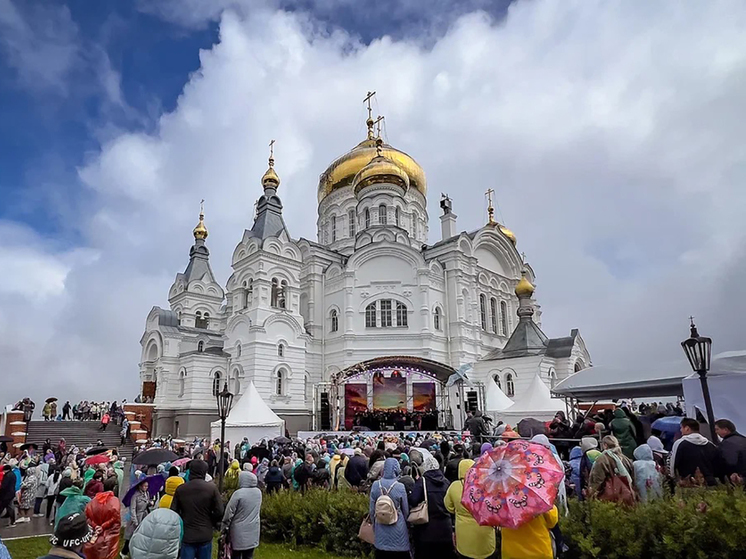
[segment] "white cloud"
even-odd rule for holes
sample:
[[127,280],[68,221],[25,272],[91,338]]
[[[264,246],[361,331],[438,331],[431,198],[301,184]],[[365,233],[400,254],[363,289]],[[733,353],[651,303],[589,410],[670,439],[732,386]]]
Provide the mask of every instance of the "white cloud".
[[[314,34],[307,14],[260,11],[247,16],[226,10],[220,21],[220,43],[200,53],[201,67],[188,81],[173,113],[163,115],[154,134],[128,133],[115,136],[79,171],[95,209],[79,214],[76,226],[98,258],[70,264],[58,307],[44,313],[31,306],[15,334],[19,341],[0,350],[17,371],[42,370],[60,380],[58,397],[131,397],[136,391],[140,336],[151,305],[166,306],[167,290],[175,274],[185,267],[199,200],[205,197],[213,266],[221,282],[228,278],[230,254],[251,220],[271,137],[277,139],[276,156],[286,219],[293,235],[315,239],[316,180],[328,163],[363,138],[363,92],[375,88],[380,111],[386,116],[388,141],[413,155],[426,169],[430,190],[431,241],[438,241],[438,193],[449,192],[462,229],[475,229],[485,222],[483,191],[495,187],[503,216],[537,273],[537,295],[548,335],[562,335],[579,326],[597,363],[622,358],[639,360],[676,358],[690,312],[700,317],[700,330],[721,343],[737,344],[742,312],[732,303],[744,278],[744,145],[740,128],[746,107],[743,84],[746,73],[746,7],[732,3],[644,5],[630,2],[563,2],[547,0],[515,3],[499,25],[480,12],[465,16],[429,50],[414,42],[382,39],[365,46],[341,32]],[[12,397],[36,389],[21,376]],[[37,351],[17,351],[31,344]]]

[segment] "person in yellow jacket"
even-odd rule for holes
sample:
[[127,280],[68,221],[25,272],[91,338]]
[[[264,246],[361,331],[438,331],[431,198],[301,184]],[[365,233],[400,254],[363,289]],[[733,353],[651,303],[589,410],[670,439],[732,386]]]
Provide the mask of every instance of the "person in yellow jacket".
[[501,552],[501,559],[550,559],[554,558],[552,537],[550,531],[558,523],[559,515],[558,510],[555,505],[551,510],[538,516],[517,528],[501,528],[502,537]]
[[493,555],[496,549],[495,529],[491,527],[479,526],[471,514],[461,503],[465,477],[468,471],[474,464],[473,460],[466,459],[459,462],[458,475],[459,479],[451,484],[446,494],[444,502],[447,510],[456,517],[455,529],[456,533],[456,549],[461,556],[473,559],[484,559]]
[[159,508],[163,508],[170,509],[174,495],[176,490],[181,484],[185,483],[184,479],[178,476],[172,476],[167,478],[165,484],[165,495],[161,499],[159,504]]

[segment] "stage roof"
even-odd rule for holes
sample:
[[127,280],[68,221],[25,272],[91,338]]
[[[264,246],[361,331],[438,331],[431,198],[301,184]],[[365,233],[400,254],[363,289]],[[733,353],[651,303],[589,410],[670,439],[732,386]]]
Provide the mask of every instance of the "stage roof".
[[417,368],[432,373],[435,379],[444,384],[448,381],[448,378],[456,372],[453,368],[442,363],[423,358],[408,356],[387,356],[376,358],[361,362],[346,369],[339,374],[345,379],[355,376],[369,370],[400,367],[403,368]]

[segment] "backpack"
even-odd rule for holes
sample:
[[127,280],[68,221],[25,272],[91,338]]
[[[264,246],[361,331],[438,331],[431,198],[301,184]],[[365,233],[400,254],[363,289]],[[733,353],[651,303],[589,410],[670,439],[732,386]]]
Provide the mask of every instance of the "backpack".
[[383,525],[392,525],[398,523],[398,512],[393,500],[389,495],[391,488],[387,491],[379,480],[379,486],[381,494],[376,500],[374,508],[374,515],[376,523]]

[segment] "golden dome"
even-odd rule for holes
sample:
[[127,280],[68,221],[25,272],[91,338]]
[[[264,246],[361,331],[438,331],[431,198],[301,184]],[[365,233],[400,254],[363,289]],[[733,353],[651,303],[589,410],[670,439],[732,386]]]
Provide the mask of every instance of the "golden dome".
[[[320,202],[328,195],[335,190],[352,184],[357,174],[365,167],[370,164],[377,155],[376,138],[367,138],[350,151],[335,160],[320,177],[318,191],[318,201]],[[381,155],[386,159],[396,164],[397,167],[407,175],[410,186],[416,189],[425,197],[427,192],[425,173],[416,161],[409,155],[387,144],[382,144],[381,149]]]
[[193,233],[195,239],[199,239],[204,240],[208,237],[208,231],[204,223],[204,215],[200,212],[199,221],[196,227],[194,228]]
[[515,290],[515,294],[520,298],[528,298],[532,296],[534,292],[535,288],[528,280],[524,271],[521,279],[516,286]]
[[262,177],[262,184],[264,188],[272,188],[277,189],[280,183],[280,179],[274,169],[274,159],[270,156],[269,163],[269,167]]
[[409,188],[410,180],[407,174],[393,161],[381,155],[377,155],[364,167],[356,174],[352,182],[353,188],[356,194],[366,186],[377,183],[389,183],[398,185],[404,188],[405,191]]
[[516,237],[514,233],[504,225],[499,225],[499,230],[511,241],[513,245],[516,245]]

